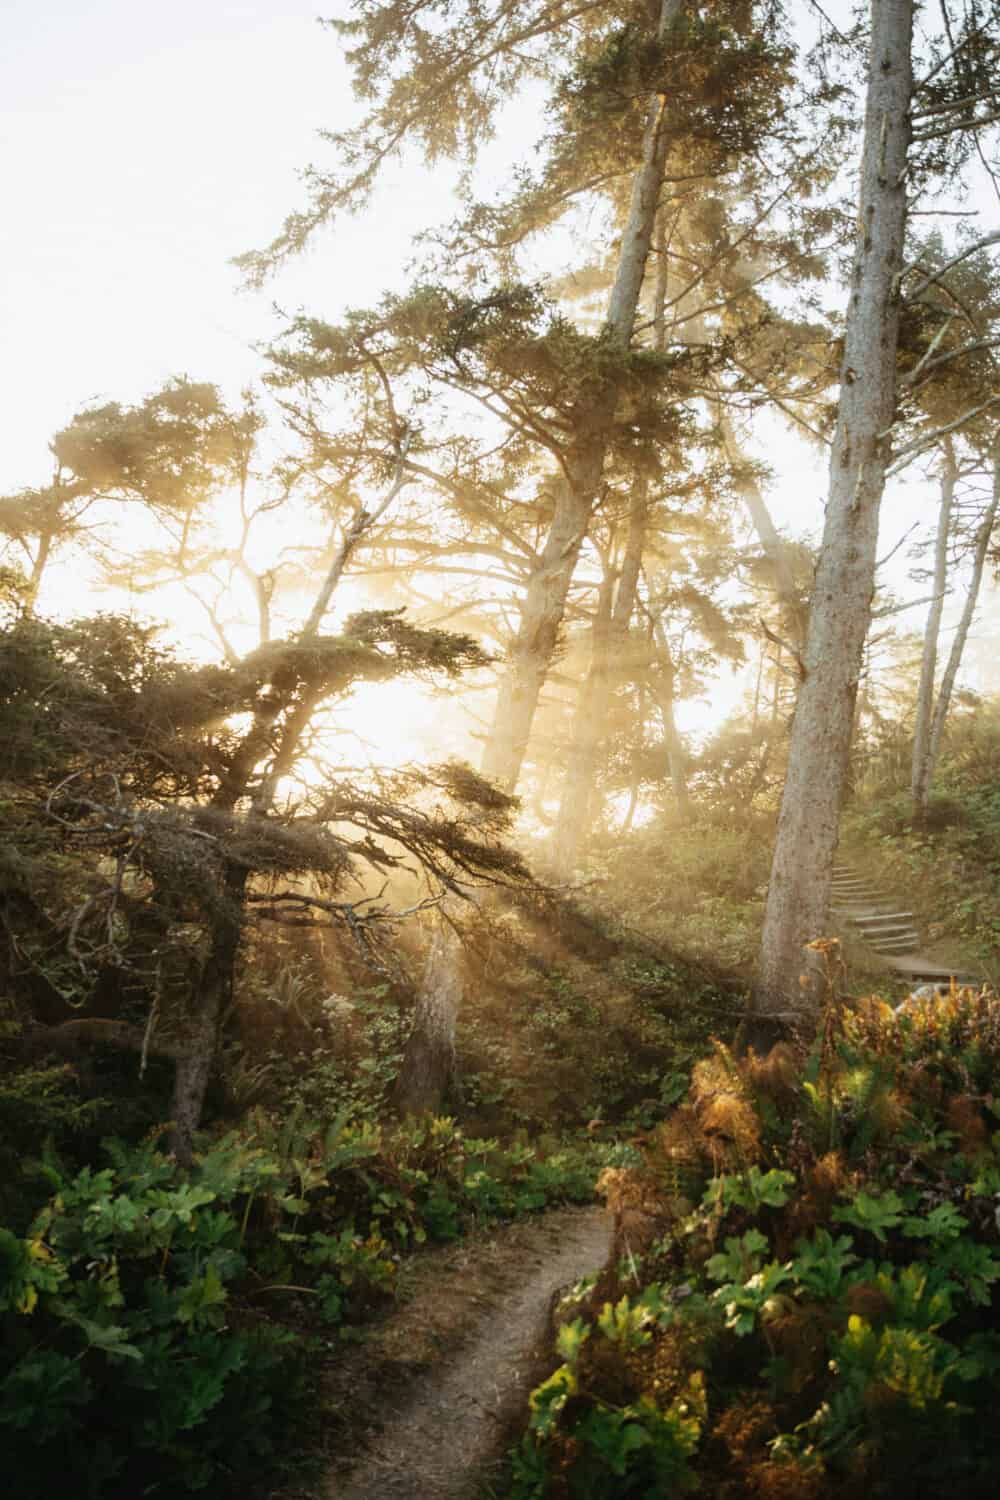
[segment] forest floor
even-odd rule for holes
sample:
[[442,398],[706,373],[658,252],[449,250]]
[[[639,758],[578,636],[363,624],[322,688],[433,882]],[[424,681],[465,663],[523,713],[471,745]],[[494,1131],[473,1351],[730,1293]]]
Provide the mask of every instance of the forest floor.
[[602,1269],[609,1251],[611,1227],[608,1215],[599,1208],[566,1208],[467,1237],[463,1241],[419,1255],[406,1269],[400,1304],[356,1346],[339,1346],[323,1372],[322,1408],[328,1415],[320,1439],[326,1471],[306,1487],[285,1488],[275,1500],[472,1500],[495,1493],[490,1484],[502,1471],[505,1453],[522,1423],[528,1394],[551,1365],[553,1298],[584,1276]]

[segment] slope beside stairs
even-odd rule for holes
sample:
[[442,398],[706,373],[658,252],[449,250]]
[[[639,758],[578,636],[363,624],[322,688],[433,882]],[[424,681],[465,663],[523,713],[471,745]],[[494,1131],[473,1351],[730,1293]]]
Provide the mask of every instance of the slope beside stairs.
[[885,899],[870,881],[844,863],[834,865],[831,898],[831,914],[847,925],[887,962],[891,970],[915,986],[927,984],[943,987],[949,986],[953,977],[959,985],[979,988],[980,981],[972,975],[951,969],[925,957],[921,951],[922,944],[912,911],[900,910],[900,903]]

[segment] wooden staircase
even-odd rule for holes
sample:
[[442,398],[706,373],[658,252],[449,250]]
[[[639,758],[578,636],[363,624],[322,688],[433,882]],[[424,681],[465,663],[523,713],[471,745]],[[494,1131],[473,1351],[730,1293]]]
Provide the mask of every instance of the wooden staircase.
[[953,977],[959,985],[979,988],[980,981],[970,975],[956,972],[925,958],[921,953],[921,938],[912,912],[898,909],[899,904],[885,900],[869,881],[844,863],[834,865],[831,895],[831,914],[846,924],[874,950],[886,959],[891,969],[913,985],[931,984],[941,988],[949,987]]

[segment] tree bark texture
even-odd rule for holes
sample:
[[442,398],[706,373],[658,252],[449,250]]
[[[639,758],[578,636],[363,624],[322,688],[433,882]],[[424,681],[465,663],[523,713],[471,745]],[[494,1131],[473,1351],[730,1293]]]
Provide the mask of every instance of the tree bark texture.
[[415,1007],[412,1026],[395,1088],[394,1103],[401,1114],[439,1113],[455,1071],[455,1039],[458,1015],[464,991],[464,972],[460,945],[452,926],[441,916],[432,939]]
[[185,1028],[181,1046],[176,1055],[170,1145],[179,1163],[186,1168],[192,1164],[194,1134],[200,1124],[207,1089],[215,1062],[223,1018],[232,998],[235,967],[240,942],[242,905],[246,882],[246,871],[229,871],[225,883],[225,899],[232,909],[219,913],[197,994],[192,998],[192,1013]]
[[820,1000],[809,979],[800,987],[804,945],[824,932],[842,796],[848,769],[854,707],[874,588],[878,520],[895,406],[900,274],[903,266],[906,217],[905,173],[910,133],[909,113],[912,88],[913,0],[872,0],[869,64],[861,174],[858,233],[847,318],[837,426],[832,451],[826,520],[809,621],[804,672],[794,721],[766,909],[754,1010],[757,1017],[783,1018],[814,1010]]
[[917,699],[911,774],[911,794],[916,815],[921,818],[926,810],[932,768],[930,759],[931,737],[938,646],[947,578],[948,551],[957,469],[953,445],[950,439],[945,440],[941,481],[941,494],[935,547],[932,598],[924,633],[920,678]]

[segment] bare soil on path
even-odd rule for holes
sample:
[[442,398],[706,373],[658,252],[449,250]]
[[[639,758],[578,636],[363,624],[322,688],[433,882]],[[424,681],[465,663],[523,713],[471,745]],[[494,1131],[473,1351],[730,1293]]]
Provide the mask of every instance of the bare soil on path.
[[611,1218],[597,1207],[560,1209],[481,1234],[421,1256],[408,1271],[401,1304],[356,1347],[337,1351],[323,1377],[329,1471],[306,1492],[311,1500],[473,1500],[490,1491],[490,1477],[499,1474],[534,1384],[552,1367],[552,1311],[556,1294],[603,1267],[610,1249]]

